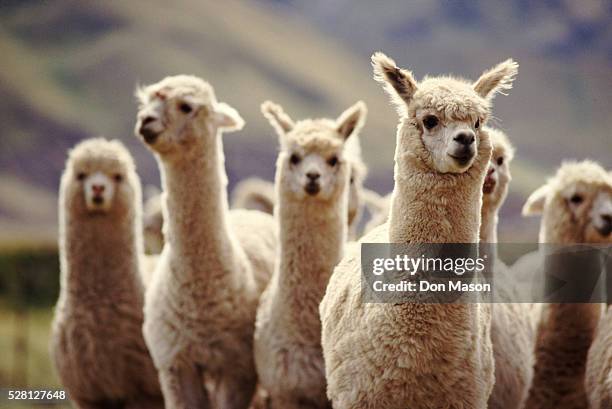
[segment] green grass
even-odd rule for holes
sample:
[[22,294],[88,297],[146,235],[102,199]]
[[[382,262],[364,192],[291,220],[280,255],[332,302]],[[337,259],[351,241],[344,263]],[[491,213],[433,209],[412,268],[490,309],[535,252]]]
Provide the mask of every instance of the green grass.
[[[49,308],[27,308],[19,315],[15,309],[10,309],[3,300],[0,305],[0,350],[5,351],[0,356],[0,387],[17,389],[22,388],[62,388],[51,364],[48,345],[50,326],[53,311]],[[2,402],[2,407],[11,408],[17,408],[32,407],[31,403],[24,404],[14,403],[7,406],[6,402]],[[24,346],[16,349],[16,339],[21,335],[26,341]],[[47,407],[68,408],[69,404],[48,406],[40,405],[35,406],[42,408]]]

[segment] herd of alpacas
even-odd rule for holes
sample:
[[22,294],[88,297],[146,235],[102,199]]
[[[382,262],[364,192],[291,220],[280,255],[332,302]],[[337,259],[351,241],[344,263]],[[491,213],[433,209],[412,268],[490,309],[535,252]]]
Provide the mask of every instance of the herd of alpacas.
[[[120,141],[99,138],[84,140],[69,152],[59,195],[61,290],[52,326],[51,351],[56,370],[73,403],[79,408],[190,408],[481,409],[547,409],[612,409],[612,309],[603,304],[468,303],[464,304],[366,303],[361,290],[361,243],[497,243],[498,213],[508,191],[514,149],[504,132],[486,126],[494,96],[510,90],[519,66],[511,58],[484,72],[475,82],[451,76],[426,77],[420,82],[383,53],[372,55],[374,79],[383,85],[399,115],[394,162],[394,190],[384,197],[364,188],[365,170],[358,139],[366,118],[366,105],[359,101],[335,118],[294,120],[280,105],[266,101],[260,109],[278,136],[280,144],[274,184],[253,178],[239,183],[229,204],[221,133],[241,130],[245,123],[234,108],[217,100],[212,85],[195,76],[177,75],[139,89],[135,133],[157,159],[163,192],[146,203],[144,215],[140,183],[131,155]],[[555,175],[527,199],[522,215],[542,215],[539,243],[612,243],[612,174],[593,161],[563,163]],[[493,269],[499,277],[519,274],[497,258]],[[365,207],[373,216],[359,233]],[[530,269],[530,261],[519,261],[522,269]]]

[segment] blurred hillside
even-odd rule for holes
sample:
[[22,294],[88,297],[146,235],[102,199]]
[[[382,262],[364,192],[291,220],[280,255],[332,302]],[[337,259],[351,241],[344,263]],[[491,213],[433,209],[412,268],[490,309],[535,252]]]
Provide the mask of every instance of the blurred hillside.
[[118,138],[127,143],[136,158],[143,183],[160,184],[153,158],[132,135],[136,108],[133,96],[134,84],[154,82],[169,74],[186,73],[202,76],[213,84],[220,99],[236,107],[248,123],[243,131],[225,136],[226,165],[231,183],[253,174],[272,179],[277,146],[274,134],[259,112],[259,104],[267,98],[280,102],[293,117],[335,115],[360,98],[369,105],[368,121],[362,136],[365,157],[371,168],[368,186],[384,193],[392,188],[392,163],[397,117],[379,86],[371,80],[370,53],[382,49],[418,76],[454,72],[475,79],[482,70],[512,55],[521,65],[518,79],[509,96],[496,98],[494,123],[507,131],[518,148],[510,199],[504,209],[500,238],[507,241],[534,240],[537,220],[522,221],[517,214],[524,199],[565,158],[593,157],[612,168],[611,150],[612,58],[612,6],[606,2],[523,1],[388,1],[384,7],[368,1],[222,1],[183,0],[174,2],[143,0],[92,2],[57,0],[51,2],[7,0],[0,2],[0,99],[0,240],[35,237],[53,241],[56,219],[55,193],[67,149],[86,136],[101,135]]

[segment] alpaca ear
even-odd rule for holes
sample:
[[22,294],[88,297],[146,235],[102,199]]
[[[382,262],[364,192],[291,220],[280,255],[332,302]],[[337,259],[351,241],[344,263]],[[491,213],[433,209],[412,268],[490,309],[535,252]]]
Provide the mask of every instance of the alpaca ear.
[[227,131],[236,131],[241,130],[244,126],[244,121],[237,111],[232,107],[227,104],[222,102],[217,102],[214,107],[213,118],[214,122],[218,127]]
[[496,93],[506,94],[503,92],[512,88],[512,84],[518,72],[519,65],[513,59],[508,59],[487,71],[486,70],[473,85],[474,90],[482,97],[486,99],[492,99]]
[[264,116],[269,122],[276,131],[280,137],[289,132],[293,129],[295,125],[292,119],[286,114],[281,106],[270,101],[265,101],[261,106],[261,111]]
[[529,197],[524,205],[522,209],[522,215],[525,216],[539,215],[543,213],[545,201],[550,189],[548,185],[546,184],[535,190]]
[[410,71],[398,68],[394,60],[393,60],[381,52],[376,52],[371,57],[374,74],[374,79],[384,85],[384,88],[391,98],[392,103],[403,110],[404,104],[408,105],[417,88],[417,83]]
[[367,113],[367,107],[363,101],[359,101],[341,114],[336,121],[336,128],[338,132],[344,140],[347,140],[351,135],[359,133],[364,124]]

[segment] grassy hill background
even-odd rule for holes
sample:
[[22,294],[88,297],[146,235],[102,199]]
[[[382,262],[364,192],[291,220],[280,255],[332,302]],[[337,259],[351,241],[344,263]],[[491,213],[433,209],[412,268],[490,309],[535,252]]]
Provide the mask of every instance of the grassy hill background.
[[523,2],[390,2],[384,7],[365,2],[291,1],[218,2],[193,0],[173,2],[143,0],[96,2],[57,0],[53,2],[24,1],[2,2],[0,18],[0,89],[2,126],[0,130],[0,234],[3,238],[43,236],[53,238],[55,222],[55,193],[67,149],[82,138],[98,134],[123,139],[134,153],[144,183],[158,184],[158,173],[152,157],[131,134],[135,115],[134,84],[154,82],[169,74],[190,73],[206,77],[215,87],[220,98],[236,107],[248,122],[244,131],[224,138],[230,184],[252,174],[272,178],[277,140],[259,112],[259,103],[268,98],[282,103],[294,117],[336,115],[357,99],[363,99],[371,109],[362,139],[366,159],[371,169],[368,186],[383,193],[392,188],[392,163],[396,117],[379,86],[371,80],[370,53],[381,48],[420,77],[452,71],[473,79],[484,69],[512,55],[521,65],[517,83],[508,97],[497,97],[493,123],[508,131],[518,149],[511,195],[503,213],[501,238],[509,241],[534,240],[538,220],[522,221],[517,212],[526,195],[549,175],[563,158],[593,157],[610,167],[612,33],[610,27],[610,8],[586,1],[581,9],[554,2],[537,7]]

